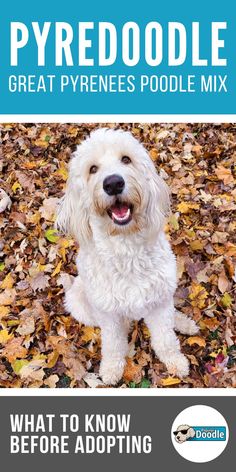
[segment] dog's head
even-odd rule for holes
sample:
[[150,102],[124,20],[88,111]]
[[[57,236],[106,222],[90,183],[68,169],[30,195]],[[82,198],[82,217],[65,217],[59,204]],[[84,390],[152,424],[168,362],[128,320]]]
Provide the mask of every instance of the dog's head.
[[128,132],[103,128],[91,133],[90,137],[80,144],[72,156],[69,169],[69,176],[66,191],[59,208],[57,220],[57,227],[65,232],[71,233],[80,243],[88,240],[95,228],[110,235],[129,234],[144,230],[158,232],[163,226],[165,217],[169,209],[169,195],[167,186],[157,173],[155,167],[143,145]]
[[180,425],[174,433],[175,439],[180,444],[184,442],[188,439],[192,438],[195,436],[195,432],[193,428],[187,425]]

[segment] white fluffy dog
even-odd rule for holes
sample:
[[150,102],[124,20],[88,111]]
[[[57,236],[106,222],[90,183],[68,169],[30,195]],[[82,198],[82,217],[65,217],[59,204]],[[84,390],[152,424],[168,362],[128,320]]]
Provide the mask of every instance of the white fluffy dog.
[[66,294],[65,301],[66,309],[80,322],[86,325],[100,327],[102,340],[102,359],[100,369],[100,374],[105,384],[116,384],[122,377],[128,351],[128,337],[129,321],[143,318],[150,331],[152,346],[157,356],[166,366],[169,372],[180,377],[188,375],[189,367],[187,358],[181,353],[179,341],[175,334],[174,329],[186,334],[196,334],[197,328],[194,321],[175,311],[173,297],[176,287],[176,261],[163,230],[165,218],[169,209],[168,187],[156,172],[154,165],[143,146],[128,132],[109,129],[98,129],[87,139],[78,146],[71,160],[66,191],[59,208],[56,226],[64,232],[71,233],[79,243],[80,247],[77,264],[79,274]]

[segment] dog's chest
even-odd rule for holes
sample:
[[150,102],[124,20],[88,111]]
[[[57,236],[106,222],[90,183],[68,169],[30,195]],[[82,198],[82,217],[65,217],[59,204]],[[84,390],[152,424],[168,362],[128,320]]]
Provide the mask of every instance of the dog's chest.
[[84,279],[88,298],[97,309],[104,312],[115,312],[128,315],[139,318],[145,314],[144,311],[149,309],[154,305],[162,302],[172,296],[176,286],[176,278],[175,259],[169,247],[168,243],[164,241],[164,246],[163,244],[152,247],[124,245],[119,245],[121,247],[105,248],[101,251],[92,251],[84,254],[78,264],[78,268],[81,276]]

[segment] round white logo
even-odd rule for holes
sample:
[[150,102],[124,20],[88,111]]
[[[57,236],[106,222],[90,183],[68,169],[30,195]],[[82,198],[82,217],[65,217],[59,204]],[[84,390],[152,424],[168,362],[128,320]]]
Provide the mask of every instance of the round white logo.
[[196,405],[187,408],[180,412],[172,424],[171,437],[173,445],[178,453],[184,458],[192,462],[201,463],[208,462],[218,457],[224,450],[227,444],[229,437],[229,431],[227,423],[223,416],[214,408],[204,405]]

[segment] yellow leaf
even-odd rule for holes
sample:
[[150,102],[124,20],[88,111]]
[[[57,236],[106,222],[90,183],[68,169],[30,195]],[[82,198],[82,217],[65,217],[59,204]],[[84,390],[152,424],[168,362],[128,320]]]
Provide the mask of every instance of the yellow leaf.
[[4,344],[11,339],[12,339],[13,335],[14,334],[9,334],[7,330],[5,329],[4,329],[0,331],[0,344]]
[[224,345],[223,349],[221,348],[216,351],[209,354],[209,355],[211,358],[215,358],[220,354],[222,353],[226,358],[227,354],[227,349]]
[[64,263],[65,261],[66,263],[66,249],[70,247],[74,244],[72,239],[70,239],[60,238],[58,242],[59,246],[60,246],[58,252],[61,257],[62,257]]
[[191,305],[197,307],[201,309],[202,308],[205,306],[205,300],[208,296],[208,292],[206,290],[203,286],[199,284],[193,283],[191,287],[191,292],[189,296],[189,298],[191,301]]
[[76,126],[70,125],[67,130],[67,132],[70,136],[75,137],[77,136],[78,132],[78,127]]
[[178,230],[179,229],[179,225],[178,220],[175,214],[171,214],[171,216],[169,218],[169,222],[172,227],[174,230]]
[[192,211],[190,210],[195,210],[199,209],[199,205],[198,203],[182,202],[177,206],[177,209],[180,213],[185,214],[189,213]]
[[197,240],[193,240],[195,241],[190,241],[190,246],[193,251],[195,251],[202,250],[204,246],[202,242],[203,241]]
[[86,343],[92,340],[94,341],[97,340],[99,331],[95,328],[87,326],[85,326],[84,328],[83,326],[82,334],[81,338],[80,338],[82,342]]
[[36,140],[35,141],[35,145],[41,147],[46,148],[48,147],[51,136],[50,133],[50,129],[48,128],[42,128],[38,139]]
[[161,379],[161,384],[164,386],[170,386],[179,384],[182,381],[178,378],[170,377],[168,377],[164,379]]
[[16,193],[17,189],[21,189],[22,188],[21,184],[17,181],[12,185],[12,190],[14,194]]
[[59,273],[60,273],[62,262],[63,261],[59,261],[59,262],[56,267],[52,274],[52,278],[53,277]]
[[57,361],[59,357],[59,353],[56,351],[54,351],[48,355],[47,366],[47,368],[53,368],[57,362]]
[[1,284],[1,289],[11,289],[13,287],[14,281],[13,277],[12,276],[11,272],[9,272],[4,279]]
[[61,176],[62,177],[64,181],[66,181],[68,177],[68,171],[66,166],[64,162],[65,161],[62,161],[58,170],[56,173],[56,174]]
[[147,328],[145,324],[142,328],[142,331],[145,339],[150,338],[150,332],[148,328]]
[[28,365],[30,361],[22,359],[24,360],[16,360],[11,364],[14,371],[16,375],[18,375],[20,371],[23,367]]
[[28,215],[27,218],[28,222],[36,225],[39,223],[41,216],[40,212],[38,210],[37,212],[31,215]]
[[226,292],[222,298],[221,297],[221,302],[225,308],[226,308],[230,307],[233,301],[233,300],[229,293]]
[[9,313],[9,308],[6,306],[0,306],[0,319],[8,315]]
[[187,342],[187,344],[191,346],[195,344],[196,344],[201,347],[205,347],[206,346],[206,342],[205,339],[199,336],[192,336],[188,338],[186,342]]

